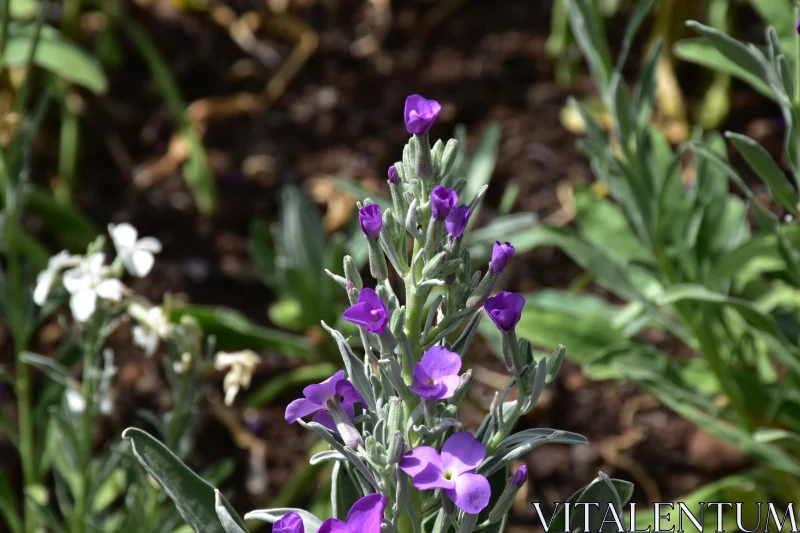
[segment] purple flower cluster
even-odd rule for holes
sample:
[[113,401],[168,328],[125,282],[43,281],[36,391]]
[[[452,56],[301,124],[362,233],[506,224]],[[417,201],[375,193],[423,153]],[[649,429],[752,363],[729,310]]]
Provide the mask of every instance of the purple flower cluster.
[[[487,478],[475,472],[486,457],[486,447],[469,432],[464,431],[449,435],[439,449],[429,446],[418,446],[402,455],[407,448],[401,446],[394,460],[402,456],[398,468],[411,477],[414,487],[420,491],[440,490],[460,509],[469,514],[478,514],[488,506],[491,492]],[[325,381],[305,387],[302,398],[295,400],[286,408],[285,418],[290,424],[313,413],[313,420],[335,433],[339,431],[349,449],[360,450],[361,441],[355,426],[355,403],[365,403],[355,386],[345,378],[345,371],[339,371]],[[424,352],[420,360],[414,363],[409,376],[404,374],[409,389],[423,400],[427,420],[436,402],[453,398],[463,380],[461,374],[462,356],[439,344]],[[513,257],[515,250],[512,244],[496,242],[492,251],[489,270],[473,298],[477,298],[470,311],[478,310],[482,304],[490,318],[503,333],[513,336],[525,303],[524,296],[503,291],[488,299],[496,280]],[[364,288],[358,291],[347,275],[347,291],[352,296],[358,294],[356,302],[343,313],[344,319],[380,337],[381,354],[384,358],[394,350],[394,335],[385,332],[390,318],[386,303],[374,289]],[[388,498],[380,494],[370,494],[358,500],[349,511],[346,521],[333,518],[324,520],[317,533],[381,533]],[[455,243],[461,239],[472,214],[469,205],[458,205],[458,195],[455,190],[437,184],[430,193],[431,221],[436,231],[428,231],[437,240],[443,225]],[[413,94],[407,98],[404,114],[406,127],[413,135],[426,135],[442,109],[438,102]],[[359,223],[373,250],[384,226],[379,204],[369,204],[358,210]],[[305,533],[302,518],[296,513],[288,513],[274,524],[273,531],[280,533]],[[393,164],[386,175],[394,196],[401,193],[398,169]],[[523,466],[513,475],[507,488],[521,488],[528,479],[527,467]],[[359,437],[348,442],[348,427]],[[380,287],[386,279],[385,275],[379,279]],[[385,290],[392,291],[387,283]]]
[[488,505],[491,493],[487,478],[472,471],[478,467],[486,456],[486,448],[469,432],[461,432],[453,435],[446,440],[442,447],[441,453],[431,446],[420,446],[407,453],[400,463],[400,469],[411,476],[415,487],[420,490],[443,489],[449,498],[455,503],[457,507],[470,514],[477,514]]

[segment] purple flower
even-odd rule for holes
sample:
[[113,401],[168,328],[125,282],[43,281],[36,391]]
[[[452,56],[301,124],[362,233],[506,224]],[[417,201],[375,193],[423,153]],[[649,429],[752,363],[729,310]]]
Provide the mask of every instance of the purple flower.
[[390,184],[394,185],[398,185],[400,181],[399,175],[395,165],[391,165],[388,170],[388,180]]
[[289,512],[273,524],[272,529],[272,533],[304,533],[304,524],[299,514],[294,512]]
[[484,476],[470,472],[480,465],[486,454],[486,448],[468,432],[460,432],[449,437],[443,445],[441,454],[434,448],[427,446],[418,447],[406,454],[398,466],[412,478],[414,486],[420,490],[443,489],[457,507],[470,514],[477,514],[488,505],[491,493],[488,481]]
[[459,355],[441,346],[435,346],[426,351],[419,362],[414,365],[413,376],[415,384],[408,388],[423,398],[432,399],[445,399],[453,397],[460,382],[458,373],[462,365],[462,361]]
[[377,293],[373,289],[365,288],[360,291],[358,298],[358,303],[345,310],[343,316],[345,320],[367,328],[368,332],[372,333],[383,334],[388,321],[388,312],[385,304]]
[[503,332],[512,332],[520,319],[522,310],[525,304],[525,299],[521,294],[502,291],[485,301],[484,309],[495,324]]
[[468,206],[458,206],[453,208],[452,208],[446,218],[445,224],[447,231],[453,238],[457,239],[461,238],[470,216],[471,211]]
[[329,518],[322,523],[317,533],[381,533],[381,525],[383,520],[385,508],[387,504],[387,498],[379,494],[375,493],[363,497],[355,502],[348,513],[346,522],[335,518]]
[[444,187],[440,185],[436,185],[431,192],[431,205],[433,218],[437,220],[445,220],[453,207],[455,206],[458,201],[458,195],[455,190]]
[[519,488],[520,488],[524,485],[528,478],[528,470],[526,465],[522,465],[517,471],[512,478],[512,484]]
[[496,241],[493,247],[492,254],[489,266],[492,273],[495,274],[501,273],[514,255],[515,249],[508,241],[502,244],[498,241]]
[[363,401],[360,395],[350,381],[344,379],[344,371],[340,370],[330,378],[318,384],[313,384],[304,388],[303,393],[305,398],[295,400],[286,407],[285,420],[290,424],[307,415],[316,413],[312,421],[322,425],[334,432],[338,431],[333,418],[327,411],[328,407],[328,401],[339,402],[344,410],[352,419],[354,415],[354,403]]
[[359,210],[359,220],[362,230],[368,238],[374,239],[379,236],[382,228],[382,222],[381,209],[378,204],[370,204],[363,207]]
[[428,100],[421,96],[416,94],[410,96],[406,99],[404,113],[404,119],[408,132],[412,134],[423,135],[427,133],[433,124],[441,110],[441,106],[436,100]]

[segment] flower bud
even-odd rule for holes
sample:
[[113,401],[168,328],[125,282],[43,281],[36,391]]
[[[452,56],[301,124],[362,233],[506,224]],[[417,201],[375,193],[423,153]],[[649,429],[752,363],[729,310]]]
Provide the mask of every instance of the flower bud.
[[383,224],[380,205],[376,204],[370,204],[362,207],[359,211],[358,216],[361,227],[365,235],[371,240],[377,239],[380,235]]
[[422,271],[422,279],[424,280],[435,279],[440,273],[445,262],[446,256],[446,252],[440,252],[427,262]]
[[386,455],[386,459],[392,464],[398,464],[402,459],[406,452],[406,448],[404,440],[400,432],[396,432],[390,436],[389,439]]
[[528,470],[526,465],[522,465],[517,471],[512,478],[512,484],[519,489],[524,485],[528,478]]
[[454,396],[450,399],[450,403],[454,405],[460,405],[465,399],[471,385],[473,379],[472,370],[469,369],[461,375],[459,380],[459,384],[455,392]]
[[370,270],[371,276],[380,283],[388,278],[388,268],[381,244],[377,239],[370,238],[368,241],[368,251]]
[[458,143],[456,139],[450,139],[444,149],[441,159],[440,172],[442,179],[446,178],[451,171],[458,155]]
[[516,336],[513,330],[509,332],[502,332],[502,349],[507,370],[516,376],[520,376],[522,374],[523,368],[522,358]]
[[396,186],[400,184],[400,178],[397,169],[395,165],[391,165],[388,170],[388,181],[390,184],[390,186]]
[[499,241],[494,244],[489,267],[491,272],[497,274],[503,271],[506,266],[513,256],[515,251],[515,249],[510,243],[506,242],[502,244]]
[[345,256],[343,261],[345,277],[348,281],[352,282],[356,289],[361,290],[363,287],[363,283],[358,269],[355,262],[350,255]]
[[509,479],[497,502],[490,512],[488,517],[489,523],[495,523],[501,520],[510,510],[516,498],[518,492],[527,479],[527,467],[523,466],[515,473],[513,477]]
[[327,410],[334,420],[336,427],[346,446],[355,449],[364,444],[361,436],[350,417],[344,410],[342,406],[338,401],[332,400],[327,400]]

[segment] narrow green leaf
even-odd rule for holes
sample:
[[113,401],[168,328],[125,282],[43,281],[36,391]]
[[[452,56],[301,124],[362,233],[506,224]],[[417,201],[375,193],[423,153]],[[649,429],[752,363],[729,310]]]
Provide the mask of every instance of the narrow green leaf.
[[324,362],[309,366],[305,366],[281,373],[268,381],[263,385],[249,394],[243,402],[244,407],[249,408],[270,404],[282,394],[296,389],[302,385],[325,380],[338,370],[336,366],[330,363]]
[[304,337],[261,326],[252,322],[242,314],[230,308],[206,306],[182,306],[173,308],[172,320],[176,321],[182,316],[186,315],[191,316],[197,320],[205,333],[216,338],[217,346],[222,350],[240,349],[275,350],[288,356],[297,357],[308,360],[313,360],[315,356],[311,343]]
[[724,134],[734,145],[753,171],[760,177],[768,187],[775,201],[788,210],[794,215],[798,217],[797,200],[797,194],[784,173],[764,148],[754,140],[749,137],[729,131]]
[[461,203],[469,203],[482,187],[490,183],[496,165],[501,134],[501,127],[499,123],[493,123],[484,131],[474,152],[470,154],[465,177],[466,185],[461,195]]
[[123,433],[123,438],[131,442],[133,454],[151,476],[158,482],[165,492],[173,501],[184,520],[193,527],[196,533],[227,533],[220,522],[215,505],[218,501],[224,506],[231,518],[242,530],[246,526],[224,497],[217,495],[214,488],[189,469],[165,446],[147,433],[136,428],[128,428]]
[[23,526],[21,518],[17,512],[17,499],[6,474],[0,470],[0,514],[12,533],[23,533]]
[[747,83],[757,91],[770,99],[775,97],[769,84],[764,81],[766,77],[760,77],[755,73],[748,70],[738,63],[730,59],[714,46],[708,37],[681,40],[674,45],[674,52],[677,57],[686,61],[727,73]]
[[[34,63],[38,66],[55,74],[64,79],[84,87],[97,94],[104,94],[108,87],[108,82],[100,64],[96,59],[70,41],[66,39],[54,28],[46,26],[42,29],[35,51]],[[33,43],[34,23],[22,25],[11,24],[9,38],[3,51],[2,62],[6,67],[25,65],[29,56],[31,47]]]
[[247,533],[245,529],[237,523],[236,519],[231,514],[226,505],[224,498],[219,490],[215,490],[215,510],[222,526],[226,533]]
[[58,202],[52,195],[40,188],[34,186],[30,190],[27,200],[27,208],[32,212],[40,216],[56,236],[62,246],[73,251],[83,251],[99,234],[98,228],[84,213],[70,205]]

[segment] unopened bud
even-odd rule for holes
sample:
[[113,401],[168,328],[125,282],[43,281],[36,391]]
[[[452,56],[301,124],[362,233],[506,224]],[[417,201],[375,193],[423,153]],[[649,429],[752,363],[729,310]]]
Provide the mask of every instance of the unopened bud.
[[450,399],[450,403],[454,405],[460,405],[465,399],[471,385],[473,379],[472,370],[469,369],[461,375],[459,379],[460,381],[458,386],[455,391],[454,396]]
[[446,178],[451,171],[458,155],[458,143],[456,139],[450,139],[448,142],[443,151],[441,159],[440,174],[442,179]]
[[347,255],[343,260],[345,277],[347,280],[352,282],[356,289],[361,290],[363,287],[363,283],[358,269],[355,262],[351,256]]
[[566,349],[564,345],[559,344],[553,352],[550,361],[548,361],[547,376],[546,382],[550,383],[554,380],[560,369],[566,352]]
[[497,502],[490,512],[488,517],[489,523],[495,523],[501,520],[510,510],[516,498],[518,492],[527,479],[527,467],[523,466],[515,473],[513,477],[509,479],[504,489]]

